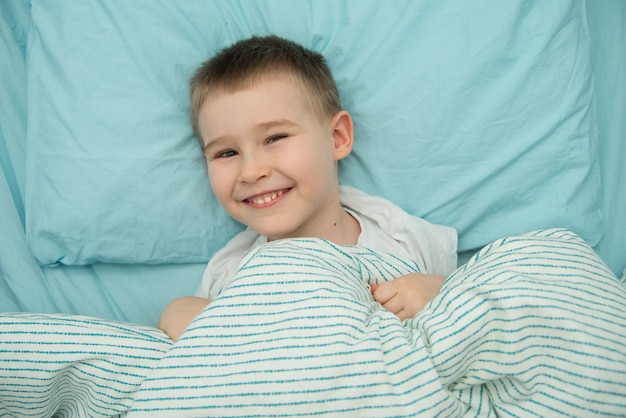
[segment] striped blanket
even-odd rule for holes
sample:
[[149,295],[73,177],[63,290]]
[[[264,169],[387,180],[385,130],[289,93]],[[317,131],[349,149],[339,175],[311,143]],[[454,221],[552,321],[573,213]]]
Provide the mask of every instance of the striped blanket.
[[420,270],[414,262],[356,247],[339,247],[320,239],[299,239],[274,242],[256,249],[244,259],[236,278],[198,317],[174,345],[156,329],[72,316],[19,314],[0,315],[0,416],[103,416],[126,415],[133,417],[184,416],[454,416],[624,416],[626,405],[626,288],[579,237],[565,230],[553,229],[500,240],[484,248],[445,281],[440,293],[414,318],[403,322],[372,300],[367,284]]

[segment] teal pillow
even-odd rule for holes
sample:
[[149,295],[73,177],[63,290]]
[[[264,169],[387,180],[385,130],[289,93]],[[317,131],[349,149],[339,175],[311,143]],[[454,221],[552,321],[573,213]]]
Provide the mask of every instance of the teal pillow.
[[379,1],[253,1],[243,2],[191,0],[184,1],[84,2],[32,0],[32,21],[27,62],[28,82],[27,184],[25,201],[27,234],[33,254],[43,264],[206,262],[241,226],[224,214],[210,190],[205,166],[188,121],[187,80],[197,66],[219,49],[243,37],[273,33],[290,38],[326,55],[340,87],[344,107],[352,113],[356,124],[356,142],[353,154],[341,163],[340,181],[391,200],[411,213],[458,229],[460,251],[473,250],[498,237],[554,226],[570,228],[595,246],[601,236],[600,185],[596,147],[597,140],[589,46],[584,3],[576,1],[540,2],[422,2],[399,0],[382,7]]

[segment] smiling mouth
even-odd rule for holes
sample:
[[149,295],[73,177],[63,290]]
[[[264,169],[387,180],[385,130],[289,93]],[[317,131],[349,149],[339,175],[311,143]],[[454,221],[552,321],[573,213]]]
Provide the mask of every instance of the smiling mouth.
[[274,201],[284,194],[288,189],[276,191],[262,195],[261,195],[246,199],[245,201],[252,204],[257,205],[266,205]]

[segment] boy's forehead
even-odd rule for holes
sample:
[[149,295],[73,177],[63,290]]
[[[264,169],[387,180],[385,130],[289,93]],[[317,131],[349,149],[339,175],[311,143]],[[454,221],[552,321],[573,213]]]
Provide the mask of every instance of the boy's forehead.
[[213,111],[218,110],[225,102],[248,101],[252,98],[257,98],[262,97],[262,99],[257,101],[259,106],[268,107],[267,111],[272,110],[270,104],[276,105],[280,102],[288,102],[290,107],[302,108],[307,111],[315,111],[316,107],[312,99],[312,95],[305,86],[292,75],[281,71],[274,73],[265,73],[261,76],[244,84],[242,84],[232,87],[223,86],[215,88],[209,91],[200,109],[200,113],[210,114]]
[[224,86],[221,90],[225,92],[235,93],[247,89],[262,88],[270,84],[273,88],[294,90],[305,95],[307,89],[303,82],[296,76],[292,73],[286,70],[276,70],[274,71],[266,70],[258,74],[249,76],[238,83],[234,83],[229,86]]
[[225,134],[224,130],[261,129],[274,125],[279,121],[290,121],[294,124],[298,124],[304,118],[309,119],[315,112],[308,95],[302,85],[289,76],[269,75],[250,84],[236,89],[219,88],[210,92],[200,109],[199,125],[205,143],[215,138]]

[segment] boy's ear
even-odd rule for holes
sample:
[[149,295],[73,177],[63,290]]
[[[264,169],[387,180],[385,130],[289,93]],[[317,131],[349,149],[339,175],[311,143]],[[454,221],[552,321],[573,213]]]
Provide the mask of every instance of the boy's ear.
[[354,139],[353,124],[351,116],[347,111],[342,110],[333,116],[331,123],[332,132],[334,143],[334,156],[336,161],[340,160],[348,156],[352,150]]

